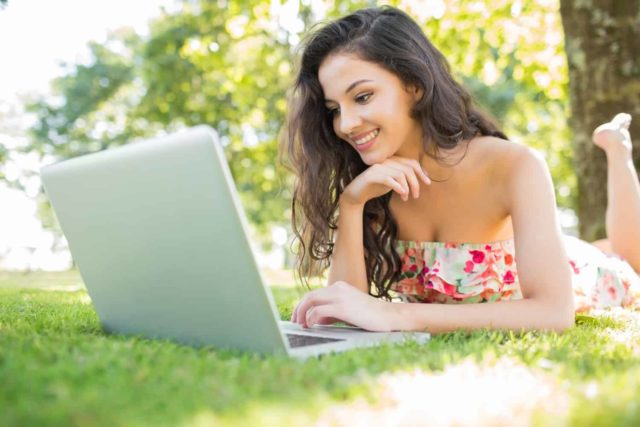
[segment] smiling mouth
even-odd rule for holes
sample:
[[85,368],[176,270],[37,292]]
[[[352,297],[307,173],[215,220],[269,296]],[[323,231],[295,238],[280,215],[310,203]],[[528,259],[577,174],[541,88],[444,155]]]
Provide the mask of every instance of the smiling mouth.
[[353,140],[356,145],[360,146],[366,144],[375,138],[379,133],[379,129],[375,129],[367,134],[363,137],[357,140]]

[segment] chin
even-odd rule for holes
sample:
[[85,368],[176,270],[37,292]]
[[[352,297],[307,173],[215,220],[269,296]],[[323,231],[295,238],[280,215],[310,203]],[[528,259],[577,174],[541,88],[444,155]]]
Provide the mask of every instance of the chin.
[[375,159],[369,156],[361,156],[361,159],[367,166],[371,166],[378,163],[382,163],[383,160],[381,160]]
[[360,156],[362,160],[366,165],[371,166],[375,164],[379,164],[382,163],[390,157],[388,156],[384,156],[379,154],[367,153],[363,153],[365,154],[360,154]]
[[361,159],[367,166],[371,166],[377,163],[381,163],[380,162],[370,161],[372,160],[366,157],[362,156],[361,155]]

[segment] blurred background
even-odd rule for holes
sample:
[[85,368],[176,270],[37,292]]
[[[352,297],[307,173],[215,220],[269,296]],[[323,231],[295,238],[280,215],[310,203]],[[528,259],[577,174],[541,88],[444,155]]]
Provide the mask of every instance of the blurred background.
[[[72,259],[40,183],[38,172],[42,165],[124,144],[134,139],[158,135],[205,122],[218,130],[248,217],[262,266],[280,268],[289,265],[291,175],[277,163],[277,136],[285,118],[287,90],[295,70],[297,43],[312,24],[365,6],[389,4],[402,8],[418,21],[434,44],[446,55],[456,75],[500,124],[510,138],[543,151],[553,176],[562,224],[567,233],[578,234],[578,220],[584,207],[579,196],[580,168],[575,168],[577,144],[585,138],[570,130],[570,71],[578,68],[582,45],[565,44],[560,0],[516,1],[497,0],[489,1],[401,0],[384,2],[312,0],[215,0],[82,1],[78,0],[0,0],[0,247],[0,270],[64,270],[72,267]],[[589,21],[592,11],[569,10]],[[636,61],[629,72],[637,79],[640,69]],[[579,8],[578,2],[563,1],[563,6]],[[613,102],[603,114],[621,108]],[[593,115],[593,124],[609,117]],[[637,2],[607,2],[626,3],[637,9]]]

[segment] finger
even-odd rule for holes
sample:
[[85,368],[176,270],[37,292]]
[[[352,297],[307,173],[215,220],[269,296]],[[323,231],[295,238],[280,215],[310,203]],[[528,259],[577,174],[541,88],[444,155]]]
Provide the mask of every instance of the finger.
[[416,160],[409,159],[400,157],[394,157],[392,158],[406,165],[414,170],[416,174],[424,183],[428,185],[432,182],[425,170],[422,167],[420,163]]
[[415,172],[413,168],[408,165],[401,162],[397,162],[393,163],[390,163],[389,167],[395,168],[401,172],[404,176],[408,184],[408,186],[414,198],[418,198],[420,191],[420,186]]
[[[333,317],[319,317],[313,321],[315,322],[311,324],[310,323],[308,327],[312,327],[314,325],[330,325],[334,324],[339,321],[339,320]],[[315,307],[308,311],[308,313],[313,313],[316,309]],[[319,307],[325,307],[323,306],[316,306]]]
[[410,186],[405,172],[400,165],[393,166],[391,165],[387,165],[389,172],[394,180],[400,183],[403,189],[403,200],[408,200],[410,193]]
[[332,325],[339,321],[338,319],[331,317],[325,317],[318,319],[318,320],[316,324],[321,325]]
[[383,184],[391,188],[392,190],[397,192],[400,196],[404,196],[405,192],[405,191],[400,183],[390,176],[388,176],[383,179],[382,184]]
[[369,170],[372,174],[371,175],[371,179],[372,183],[380,184],[390,188],[393,191],[397,192],[402,197],[406,192],[402,185],[402,183],[394,179],[395,170],[382,163],[378,163],[370,167]]
[[401,171],[397,171],[393,174],[392,178],[402,186],[402,192],[401,196],[404,201],[408,200],[410,191],[406,176]]
[[307,311],[306,315],[305,324],[306,327],[311,327],[317,324],[321,324],[322,320],[325,319],[336,318],[337,312],[337,308],[335,304],[325,304],[327,305],[314,306],[312,310]]
[[408,183],[411,189],[412,194],[414,198],[418,198],[420,194],[420,185],[417,177],[414,170],[410,168],[407,168],[405,175]]
[[294,309],[292,313],[292,316],[290,321],[293,323],[297,323],[298,315],[297,317],[298,308],[300,304],[300,302],[298,302],[298,303]]
[[308,299],[306,296],[297,304],[294,314],[294,323],[302,324],[303,323],[305,310],[307,310],[309,306]]
[[[407,200],[409,195],[409,185],[407,181],[406,177],[403,171],[398,166],[394,167],[387,163],[379,169],[380,173],[383,177],[382,182],[388,185],[388,178],[390,178],[401,186],[397,191],[403,200]],[[395,185],[390,186],[395,190],[398,187]]]
[[420,192],[420,185],[417,177],[415,173],[412,169],[409,169],[409,171],[407,175],[407,180],[412,190],[413,197],[415,198],[419,198]]
[[330,295],[329,288],[323,288],[307,293],[303,299],[301,300],[296,309],[296,323],[303,324],[304,326],[304,321],[306,318],[306,314],[309,309],[317,305],[321,305],[329,303],[331,300]]
[[312,291],[311,291],[306,294],[303,297],[297,304],[296,307],[293,312],[291,321],[294,323],[300,323],[300,315],[299,315],[301,307],[303,303],[308,297],[308,296]]
[[299,318],[300,307],[305,298],[303,297],[298,303],[295,308],[292,315],[291,322],[295,323],[299,323],[300,316]]

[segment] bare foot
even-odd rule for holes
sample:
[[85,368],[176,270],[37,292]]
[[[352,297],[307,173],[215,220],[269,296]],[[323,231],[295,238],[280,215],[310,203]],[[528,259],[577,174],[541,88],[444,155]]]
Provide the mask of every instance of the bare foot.
[[631,122],[631,116],[626,113],[618,113],[610,122],[602,124],[595,129],[592,136],[594,144],[608,153],[612,150],[617,150],[622,148],[624,152],[630,154],[632,150],[632,146],[630,134],[628,130]]

